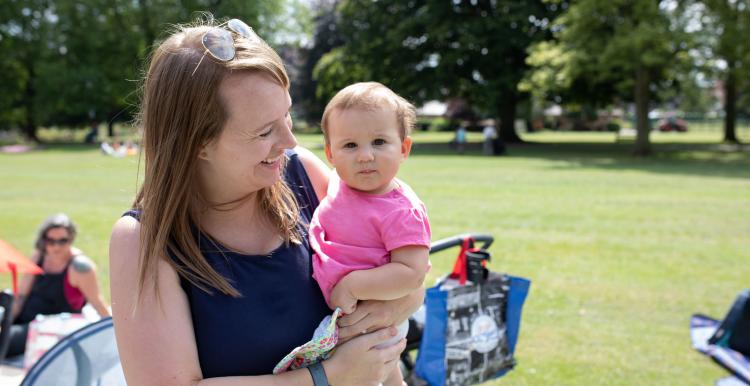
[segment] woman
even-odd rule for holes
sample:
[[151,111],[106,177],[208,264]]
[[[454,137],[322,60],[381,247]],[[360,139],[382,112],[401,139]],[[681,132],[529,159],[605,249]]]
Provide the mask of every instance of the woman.
[[141,116],[145,162],[144,182],[131,210],[115,224],[110,243],[111,289],[115,330],[123,368],[129,385],[328,385],[376,385],[397,363],[405,341],[383,350],[372,348],[397,333],[392,326],[406,319],[422,302],[423,290],[390,302],[362,302],[354,313],[339,320],[341,344],[330,359],[308,368],[270,376],[274,365],[295,347],[310,339],[319,321],[330,312],[312,276],[306,225],[327,188],[329,169],[309,151],[297,147],[291,131],[289,81],[280,57],[243,23],[233,19],[225,26],[212,24],[182,27],[154,50],[144,83]]
[[24,275],[19,286],[19,290],[12,308],[13,326],[8,356],[24,353],[29,323],[38,315],[46,315],[64,313],[79,313],[88,301],[103,318],[110,315],[108,308],[100,293],[95,267],[92,261],[73,245],[77,232],[74,224],[66,214],[56,214],[46,219],[40,226],[35,243],[35,249],[31,259],[45,272],[39,276]]

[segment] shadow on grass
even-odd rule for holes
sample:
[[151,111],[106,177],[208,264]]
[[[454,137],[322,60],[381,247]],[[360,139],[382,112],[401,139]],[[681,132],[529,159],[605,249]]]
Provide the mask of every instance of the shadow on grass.
[[20,153],[35,153],[47,151],[77,152],[89,151],[96,150],[100,150],[99,144],[86,144],[79,142],[44,142],[31,147],[26,151]]
[[[518,158],[535,158],[561,162],[549,167],[562,169],[583,168],[599,168],[611,170],[636,170],[654,173],[711,176],[731,178],[750,178],[750,145],[733,145],[714,143],[660,143],[652,144],[653,155],[649,157],[637,157],[632,155],[633,143],[600,143],[586,142],[552,143],[528,142],[526,143],[509,145],[505,157]],[[417,143],[413,145],[412,156],[429,155],[437,155],[451,157],[471,157],[484,158],[481,143],[468,143],[464,154],[459,154],[446,143]]]
[[[526,143],[509,145],[505,156],[496,158],[531,158],[558,161],[549,168],[565,169],[584,168],[598,168],[610,170],[633,170],[665,174],[677,174],[750,179],[750,145],[746,144],[740,146],[715,143],[660,143],[652,144],[653,155],[649,157],[636,157],[632,155],[633,143],[610,143],[576,142],[554,143],[528,142]],[[482,144],[477,142],[466,143],[464,154],[459,154],[446,142],[420,142],[413,145],[412,156],[418,157],[427,155],[434,156],[486,159],[482,154]],[[31,152],[48,151],[79,152],[98,150],[98,146],[79,143],[44,143]]]

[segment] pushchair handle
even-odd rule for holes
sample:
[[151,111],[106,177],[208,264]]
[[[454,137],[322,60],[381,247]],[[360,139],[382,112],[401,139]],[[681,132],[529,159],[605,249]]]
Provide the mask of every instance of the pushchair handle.
[[462,245],[465,238],[469,237],[475,241],[483,243],[480,249],[485,250],[491,245],[495,238],[488,234],[478,234],[466,233],[435,241],[431,243],[430,254],[434,253],[453,247]]

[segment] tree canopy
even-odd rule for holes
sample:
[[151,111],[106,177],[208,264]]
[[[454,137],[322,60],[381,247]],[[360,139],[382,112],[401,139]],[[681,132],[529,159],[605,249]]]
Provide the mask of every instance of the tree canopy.
[[539,43],[531,48],[528,62],[538,69],[528,77],[529,81],[526,87],[543,92],[548,91],[560,93],[571,100],[588,100],[600,105],[610,103],[616,97],[635,102],[637,135],[635,154],[646,154],[650,152],[648,112],[653,88],[658,88],[660,82],[668,78],[670,66],[674,64],[681,48],[675,44],[675,29],[671,24],[667,8],[655,0],[616,0],[605,2],[594,0],[580,0],[573,3],[566,12],[555,21],[555,37],[553,41]]
[[0,81],[0,128],[21,127],[29,139],[36,140],[36,130],[39,125],[84,125],[92,121],[104,121],[125,120],[131,117],[138,102],[137,90],[144,60],[154,42],[173,24],[190,22],[200,15],[199,11],[208,11],[218,18],[240,18],[256,28],[261,36],[269,36],[277,29],[285,29],[274,18],[282,12],[284,4],[278,1],[268,0],[248,2],[212,0],[184,0],[177,2],[162,0],[143,0],[124,2],[114,2],[106,0],[5,0],[0,5]]
[[526,71],[526,49],[531,43],[549,38],[552,18],[564,10],[566,3],[554,1],[450,1],[432,0],[410,1],[387,0],[379,1],[346,0],[341,2],[338,8],[340,15],[338,28],[344,41],[343,45],[324,56],[316,68],[319,96],[330,97],[332,92],[354,81],[375,80],[385,84],[416,102],[435,99],[463,98],[489,115],[500,119],[502,137],[507,141],[519,141],[513,126],[516,115],[516,105],[523,97],[516,87]]

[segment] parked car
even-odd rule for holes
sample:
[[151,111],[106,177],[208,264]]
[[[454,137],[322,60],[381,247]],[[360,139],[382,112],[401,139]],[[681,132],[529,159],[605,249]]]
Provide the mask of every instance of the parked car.
[[659,131],[664,132],[687,132],[687,123],[682,119],[674,117],[664,119],[660,120],[658,126]]

